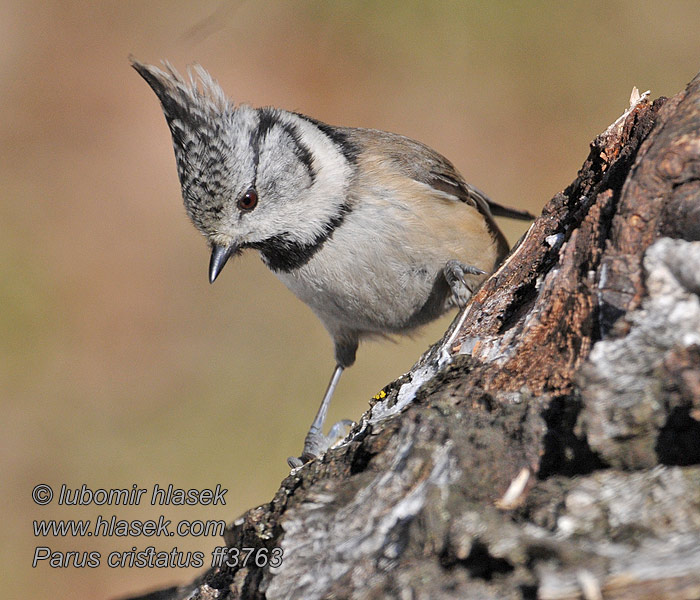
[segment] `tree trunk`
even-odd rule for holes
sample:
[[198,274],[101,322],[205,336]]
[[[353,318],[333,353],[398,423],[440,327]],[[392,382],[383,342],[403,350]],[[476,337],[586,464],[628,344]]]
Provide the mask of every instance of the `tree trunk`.
[[225,537],[228,547],[282,548],[281,566],[212,569],[191,585],[166,590],[148,598],[228,598],[497,599],[700,598],[700,241],[700,191],[700,75],[673,99],[635,99],[630,109],[591,143],[591,151],[573,183],[551,200],[502,267],[483,285],[440,342],[430,349],[407,375],[387,386],[343,445],[288,475],[270,503],[249,511],[229,527]]

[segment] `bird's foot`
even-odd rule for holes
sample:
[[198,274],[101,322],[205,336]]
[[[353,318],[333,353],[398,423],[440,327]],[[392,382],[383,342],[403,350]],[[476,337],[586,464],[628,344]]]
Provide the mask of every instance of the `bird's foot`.
[[300,467],[323,453],[346,436],[350,428],[354,425],[353,421],[345,419],[334,424],[331,428],[327,436],[322,433],[322,431],[312,426],[306,436],[304,446],[301,457],[289,457],[287,460],[288,464],[292,469]]
[[473,293],[474,287],[467,282],[466,275],[486,275],[486,272],[474,266],[464,264],[457,260],[450,260],[445,265],[443,272],[452,292],[454,300],[459,307],[463,308]]

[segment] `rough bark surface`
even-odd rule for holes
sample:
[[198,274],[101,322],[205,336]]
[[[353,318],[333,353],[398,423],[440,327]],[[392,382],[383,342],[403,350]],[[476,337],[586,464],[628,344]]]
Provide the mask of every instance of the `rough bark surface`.
[[230,526],[224,538],[230,547],[283,548],[285,557],[278,568],[222,568],[205,573],[197,582],[142,598],[265,599],[301,598],[496,599],[700,598],[700,241],[700,112],[700,75],[673,99],[639,100],[591,144],[591,151],[574,182],[550,201],[506,262],[483,286],[444,336],[406,376],[388,385],[342,445],[288,475],[271,502],[249,511]]

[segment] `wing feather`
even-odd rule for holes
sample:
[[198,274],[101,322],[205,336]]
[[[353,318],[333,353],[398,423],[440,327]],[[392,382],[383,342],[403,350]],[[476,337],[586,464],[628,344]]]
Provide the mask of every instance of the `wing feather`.
[[[527,211],[504,206],[491,200],[484,192],[466,182],[449,160],[426,145],[404,136],[378,130],[364,129],[340,128],[350,137],[355,137],[359,145],[373,152],[381,154],[393,163],[394,168],[408,177],[432,187],[478,209],[485,217],[500,216],[524,220],[533,220],[535,217]],[[420,158],[407,161],[408,156]]]

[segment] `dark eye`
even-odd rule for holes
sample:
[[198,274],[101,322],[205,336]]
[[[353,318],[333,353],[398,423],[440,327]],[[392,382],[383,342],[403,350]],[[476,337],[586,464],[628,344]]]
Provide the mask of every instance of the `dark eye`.
[[240,197],[237,203],[238,208],[243,211],[250,211],[254,209],[257,205],[258,201],[258,195],[254,188],[250,188],[244,195]]

